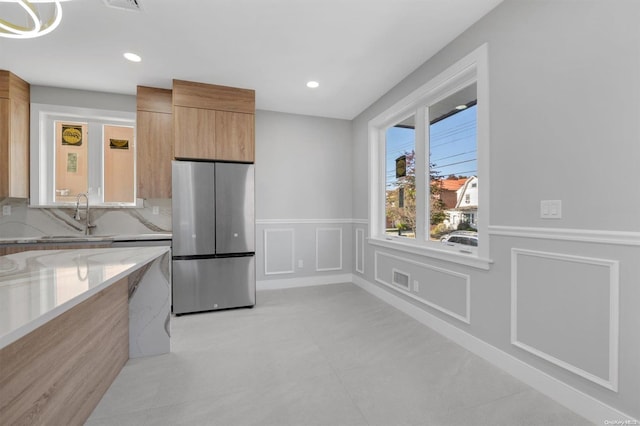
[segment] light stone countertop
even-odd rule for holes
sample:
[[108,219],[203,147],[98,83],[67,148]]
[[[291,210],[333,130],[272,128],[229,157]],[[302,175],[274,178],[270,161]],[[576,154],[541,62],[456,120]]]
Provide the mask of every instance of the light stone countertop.
[[145,234],[125,234],[103,235],[61,235],[29,237],[16,237],[0,238],[0,244],[35,244],[53,243],[92,242],[103,242],[126,241],[139,241],[162,240],[171,240],[173,234],[169,233],[149,233]]
[[169,247],[151,247],[111,248],[89,249],[28,251],[0,257],[0,349],[8,345],[138,269],[169,251]]

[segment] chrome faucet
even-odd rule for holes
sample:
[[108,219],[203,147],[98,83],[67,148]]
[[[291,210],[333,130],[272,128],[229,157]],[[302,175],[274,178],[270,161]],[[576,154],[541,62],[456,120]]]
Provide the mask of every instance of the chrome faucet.
[[74,217],[75,220],[79,221],[81,220],[80,209],[80,197],[84,197],[86,201],[86,206],[85,227],[85,235],[90,235],[90,229],[96,227],[96,225],[90,223],[90,216],[89,199],[87,193],[78,193],[76,201],[76,211]]

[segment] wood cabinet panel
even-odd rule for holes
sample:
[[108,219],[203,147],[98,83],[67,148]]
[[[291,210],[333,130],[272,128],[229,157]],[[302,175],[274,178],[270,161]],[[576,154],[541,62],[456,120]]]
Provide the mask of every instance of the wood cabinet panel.
[[0,350],[0,390],[0,416],[4,424],[33,424],[52,425],[83,424],[89,416],[128,359],[129,355],[128,284],[126,277],[30,333]]
[[173,157],[173,114],[143,111],[137,111],[137,184],[137,198],[171,198],[171,161]]
[[11,141],[9,145],[9,168],[11,176],[9,187],[9,193],[11,197],[27,198],[29,193],[29,172],[30,168],[29,153],[29,120],[30,106],[29,101],[25,101],[20,99],[11,99],[11,122],[10,126],[11,132]]
[[8,71],[0,70],[0,170],[0,197],[12,196],[11,197],[27,198],[29,194],[29,131],[30,87],[28,83]]
[[164,89],[142,86],[137,86],[137,96],[136,100],[137,104],[137,111],[143,111],[156,112],[168,114],[172,114],[172,90],[168,89]]
[[232,161],[254,162],[254,135],[255,131],[254,114],[237,113],[224,111],[216,111],[215,139],[216,149],[216,159]]
[[229,111],[255,114],[255,90],[244,89],[201,83],[179,80],[173,80],[173,106],[180,106],[204,109]]
[[137,180],[137,197],[146,199],[153,198],[171,198],[171,161],[173,157],[173,141],[174,137],[172,107],[172,90],[137,86],[137,113],[136,126],[137,158],[136,162]]
[[7,99],[11,96],[9,96],[10,78],[11,73],[5,70],[0,70],[0,98],[4,98]]
[[10,133],[8,124],[10,121],[10,100],[5,98],[0,98],[0,199],[9,195],[10,177],[9,158],[10,160],[9,151],[9,137]]
[[215,115],[216,111],[206,109],[174,106],[173,112],[174,116],[174,156],[178,159],[216,159],[215,144]]
[[175,159],[202,159],[247,162],[254,162],[255,152],[254,142],[255,136],[255,90],[244,89],[178,80],[173,80],[174,148]]

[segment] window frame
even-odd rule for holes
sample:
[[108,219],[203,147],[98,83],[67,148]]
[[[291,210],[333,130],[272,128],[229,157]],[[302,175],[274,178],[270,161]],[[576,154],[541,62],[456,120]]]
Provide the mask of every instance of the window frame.
[[[136,112],[118,111],[91,108],[46,104],[30,103],[31,126],[30,149],[30,194],[29,203],[30,207],[48,208],[57,208],[74,206],[76,202],[55,202],[55,147],[53,142],[55,138],[54,126],[56,121],[87,122],[91,134],[99,134],[100,141],[99,146],[93,143],[90,154],[90,161],[96,169],[88,171],[90,185],[101,187],[99,193],[89,193],[91,206],[108,207],[141,208],[137,195],[137,153],[136,130]],[[132,145],[134,160],[134,202],[104,202],[104,133],[104,125],[112,125],[134,128],[134,138]]]
[[[458,263],[487,270],[491,262],[490,257],[488,228],[489,222],[489,120],[488,53],[487,44],[483,44],[472,52],[402,99],[371,120],[368,125],[369,153],[369,243],[380,246]],[[443,246],[424,238],[428,220],[425,205],[428,201],[425,190],[428,183],[428,135],[426,131],[428,119],[428,107],[469,85],[475,82],[477,89],[477,116],[476,120],[478,179],[484,183],[478,187],[478,236],[482,244],[470,251],[468,246],[455,247]],[[416,238],[411,240],[385,234],[385,157],[386,131],[389,127],[415,114],[415,151],[416,163],[416,188],[423,188],[417,194],[424,193],[416,199],[416,212],[425,212],[416,216]]]

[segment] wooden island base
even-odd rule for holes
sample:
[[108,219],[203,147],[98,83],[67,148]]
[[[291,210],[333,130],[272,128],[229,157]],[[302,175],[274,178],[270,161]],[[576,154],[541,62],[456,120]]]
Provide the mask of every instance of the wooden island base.
[[126,277],[117,282],[0,350],[0,423],[4,425],[24,424],[33,425],[82,425],[90,415],[104,394],[129,358],[128,282]]

